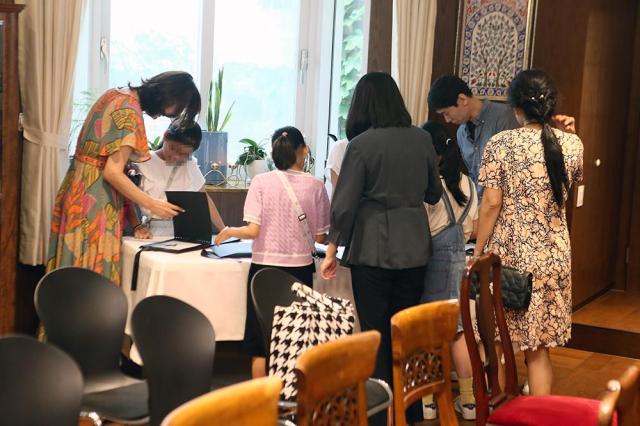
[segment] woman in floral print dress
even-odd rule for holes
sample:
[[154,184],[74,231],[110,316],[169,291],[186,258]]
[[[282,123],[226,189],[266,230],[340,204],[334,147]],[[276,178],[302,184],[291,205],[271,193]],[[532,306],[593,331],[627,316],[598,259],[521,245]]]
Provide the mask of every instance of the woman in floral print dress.
[[78,139],[75,154],[67,173],[58,191],[54,208],[46,269],[50,271],[63,266],[77,266],[93,270],[105,276],[119,286],[120,280],[120,260],[121,240],[124,224],[123,202],[125,197],[134,202],[147,208],[159,217],[169,218],[181,211],[180,207],[150,197],[135,186],[123,172],[128,161],[145,161],[150,158],[143,118],[143,111],[154,118],[161,115],[180,118],[183,123],[192,122],[200,109],[200,95],[189,73],[173,71],[163,73],[143,81],[141,85],[109,90],[101,96],[89,111]]
[[504,264],[533,274],[534,280],[531,302],[526,311],[506,311],[507,321],[512,341],[524,351],[528,366],[528,379],[531,394],[547,394],[551,392],[552,372],[548,348],[563,345],[570,339],[572,306],[571,299],[571,254],[565,207],[569,186],[583,178],[583,144],[576,135],[552,129],[548,123],[556,104],[557,91],[548,76],[541,70],[525,70],[515,77],[509,90],[509,101],[514,109],[516,117],[523,127],[499,133],[489,141],[484,151],[478,183],[484,187],[484,196],[480,210],[475,256],[487,251],[497,252]]

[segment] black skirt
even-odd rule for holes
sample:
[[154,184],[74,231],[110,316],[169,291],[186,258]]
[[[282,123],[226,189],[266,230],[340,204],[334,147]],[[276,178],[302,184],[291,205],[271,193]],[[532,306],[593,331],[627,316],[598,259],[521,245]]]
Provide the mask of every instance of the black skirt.
[[312,287],[313,279],[313,274],[315,271],[315,263],[300,267],[287,267],[257,264],[251,262],[247,285],[247,304],[243,348],[251,357],[266,357],[266,352],[265,344],[261,330],[251,298],[250,286],[253,276],[262,269],[267,268],[275,268],[286,272],[294,276],[301,282]]

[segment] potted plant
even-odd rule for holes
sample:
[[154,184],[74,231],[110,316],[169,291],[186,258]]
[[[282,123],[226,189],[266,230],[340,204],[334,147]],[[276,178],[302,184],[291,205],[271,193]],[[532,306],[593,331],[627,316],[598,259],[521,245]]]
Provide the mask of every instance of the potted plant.
[[[227,173],[227,151],[228,133],[222,131],[230,119],[235,100],[231,105],[220,122],[221,114],[222,88],[224,68],[220,68],[215,84],[213,80],[210,83],[208,93],[208,105],[206,125],[207,130],[203,132],[201,147],[195,153],[201,171],[205,177],[206,183],[219,183]],[[221,173],[210,173],[216,166]]]
[[251,178],[260,173],[266,172],[269,170],[266,159],[267,154],[263,144],[260,144],[249,138],[243,138],[238,142],[246,145],[235,163],[240,166],[244,166],[247,172],[247,175]]

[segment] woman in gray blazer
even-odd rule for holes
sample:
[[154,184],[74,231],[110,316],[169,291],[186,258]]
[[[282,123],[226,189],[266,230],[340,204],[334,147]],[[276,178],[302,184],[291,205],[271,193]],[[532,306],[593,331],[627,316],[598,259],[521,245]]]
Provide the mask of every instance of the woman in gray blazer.
[[337,264],[336,249],[338,245],[346,246],[341,263],[351,268],[353,294],[362,330],[378,330],[382,336],[374,376],[391,383],[392,373],[390,327],[390,318],[399,311],[418,304],[423,290],[425,267],[431,254],[431,239],[426,211],[423,202],[437,204],[442,194],[435,150],[427,132],[411,125],[411,119],[397,86],[389,74],[380,72],[371,72],[361,78],[355,89],[346,124],[346,130],[349,143],[332,200],[329,246],[320,270],[324,279],[334,278]]

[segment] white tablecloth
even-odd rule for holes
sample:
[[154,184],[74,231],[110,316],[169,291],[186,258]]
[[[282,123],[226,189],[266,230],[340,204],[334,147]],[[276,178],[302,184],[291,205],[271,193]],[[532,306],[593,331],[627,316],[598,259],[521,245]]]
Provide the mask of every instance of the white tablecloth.
[[[149,240],[137,240],[126,236],[123,240],[122,257],[122,287],[127,297],[129,308],[126,330],[127,335],[131,335],[130,316],[136,304],[146,297],[154,295],[166,295],[180,299],[200,310],[210,321],[214,329],[217,341],[243,340],[246,312],[247,282],[251,259],[213,259],[202,257],[199,250],[180,254],[157,252],[142,252],[139,263],[137,290],[131,291],[131,281],[134,257],[140,245],[149,243]],[[339,265],[336,279],[324,280],[318,274],[314,274],[314,288],[319,291],[353,301],[350,270]]]

